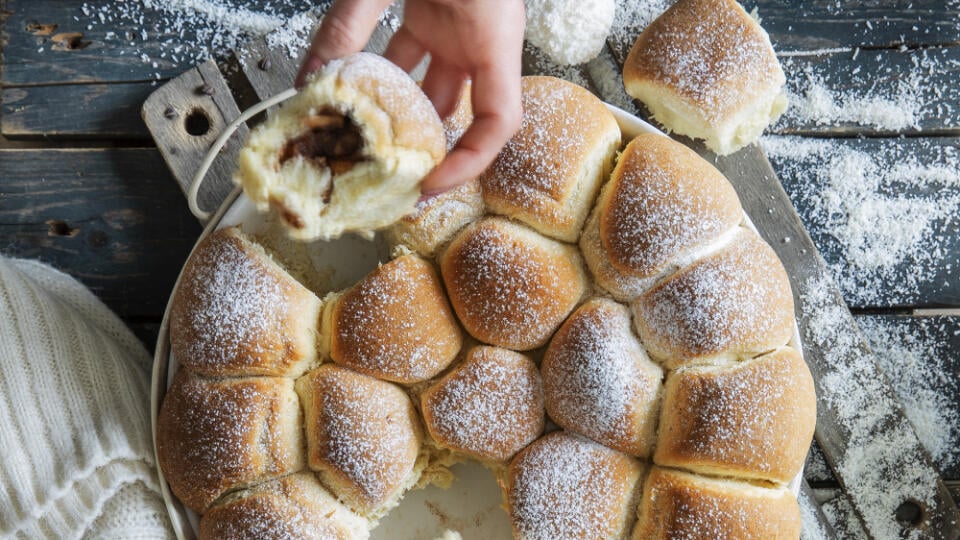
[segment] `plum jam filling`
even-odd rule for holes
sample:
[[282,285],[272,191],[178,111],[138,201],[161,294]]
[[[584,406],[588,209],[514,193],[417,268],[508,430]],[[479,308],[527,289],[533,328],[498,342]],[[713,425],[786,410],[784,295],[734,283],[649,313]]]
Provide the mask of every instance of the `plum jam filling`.
[[[324,110],[317,114],[306,117],[302,122],[306,130],[303,134],[288,141],[281,150],[279,160],[281,166],[287,161],[299,155],[319,167],[328,167],[334,176],[350,170],[356,163],[365,160],[362,154],[363,142],[359,127],[347,116],[333,110]],[[329,202],[333,188],[333,182],[323,196],[323,203]]]

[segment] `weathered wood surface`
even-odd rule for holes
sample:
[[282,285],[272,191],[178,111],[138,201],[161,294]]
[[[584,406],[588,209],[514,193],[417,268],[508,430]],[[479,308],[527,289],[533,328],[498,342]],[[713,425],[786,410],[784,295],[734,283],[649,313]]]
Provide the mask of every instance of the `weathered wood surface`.
[[140,117],[140,107],[147,97],[159,87],[154,83],[131,83],[39,86],[28,86],[4,88],[0,97],[0,133],[10,138],[84,138],[138,140],[146,142],[150,140],[150,134]]
[[69,150],[0,150],[0,245],[5,255],[45,261],[79,279],[122,317],[157,317],[165,309],[169,292],[200,230],[196,220],[187,212],[185,200],[174,185],[158,152],[154,149],[101,148]]
[[[193,177],[212,144],[232,121],[239,116],[240,112],[226,81],[213,61],[208,61],[186,72],[153,93],[143,105],[142,114],[144,121],[149,128],[175,180],[185,194],[189,190]],[[248,131],[246,125],[240,125],[233,137],[223,148],[214,162],[198,196],[199,207],[212,213],[233,188],[231,177],[236,167],[238,153]]]
[[[150,81],[175,77],[193,64],[191,57],[195,51],[185,45],[176,60],[169,55],[162,57],[163,42],[191,43],[195,35],[189,25],[184,25],[183,36],[162,30],[171,30],[161,19],[170,16],[157,10],[144,10],[144,21],[132,20],[114,15],[114,20],[99,21],[97,14],[104,5],[108,12],[123,12],[122,6],[114,6],[113,0],[89,0],[85,2],[65,2],[61,0],[5,0],[4,9],[9,13],[2,30],[5,60],[0,85],[26,85]],[[330,2],[306,0],[280,2],[265,0],[248,0],[241,3],[253,11],[269,4],[277,15],[287,17],[313,9]],[[77,32],[83,34],[80,41],[87,44],[81,48],[54,50],[50,35],[41,35],[34,26],[38,24],[57,25],[55,32]],[[88,5],[88,15],[84,14],[83,5]]]
[[[862,136],[893,136],[901,133],[930,135],[960,135],[960,50],[960,45],[947,47],[899,50],[882,50],[859,49],[800,56],[781,56],[780,60],[787,78],[787,90],[791,98],[791,109],[767,131],[774,133],[837,137]],[[822,97],[840,96],[844,98],[831,103],[812,99],[809,107],[805,102],[811,94],[812,83]],[[798,117],[798,111],[812,108],[813,104],[820,105],[818,118],[828,120],[820,123],[806,115]],[[846,108],[847,116],[856,115],[866,121],[864,125],[837,117],[843,115],[831,110],[833,106]],[[903,128],[893,128],[900,123],[886,117],[892,114],[907,123]]]
[[[960,216],[949,209],[960,208],[960,185],[950,179],[951,169],[938,172],[937,168],[950,167],[947,157],[955,164],[960,153],[960,138],[849,138],[829,140],[811,139],[804,143],[821,146],[829,143],[823,152],[808,152],[799,158],[774,155],[769,156],[783,185],[820,252],[831,267],[838,269],[838,278],[846,303],[855,308],[901,308],[960,305]],[[839,174],[860,174],[889,178],[878,186],[863,185],[863,190],[871,193],[865,200],[894,212],[901,212],[907,198],[912,199],[914,209],[924,200],[931,209],[947,209],[947,215],[928,221],[929,228],[922,242],[928,249],[913,249],[898,259],[898,263],[873,270],[855,258],[859,255],[848,246],[870,235],[865,231],[846,231],[845,216],[836,213],[837,203],[824,204],[822,198],[832,183],[861,181],[855,177],[837,178]],[[870,169],[849,171],[846,161],[854,162]],[[876,222],[876,227],[899,227],[903,224]],[[912,274],[926,276],[924,280],[911,279]],[[790,139],[788,145],[801,143]]]

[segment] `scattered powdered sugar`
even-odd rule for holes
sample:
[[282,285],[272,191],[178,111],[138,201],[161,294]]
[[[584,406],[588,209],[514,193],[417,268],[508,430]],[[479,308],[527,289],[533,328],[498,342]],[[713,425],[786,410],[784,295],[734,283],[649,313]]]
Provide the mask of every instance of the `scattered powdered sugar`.
[[632,97],[627,94],[624,86],[621,67],[609,51],[605,49],[601,54],[589,62],[586,67],[589,78],[598,96],[604,101],[634,115],[639,114],[639,110]]
[[801,515],[802,527],[800,540],[830,540],[831,536],[821,523],[817,516],[818,508],[814,507],[810,498],[801,495],[798,500]]
[[580,433],[608,446],[635,455],[644,455],[649,452],[662,386],[662,370],[650,361],[631,330],[629,310],[611,301],[598,299],[587,303],[571,315],[551,342],[542,362],[547,409],[552,419],[566,429]]
[[960,381],[955,374],[957,363],[945,342],[960,333],[960,321],[950,318],[883,318],[861,317],[858,321],[881,369],[892,383],[894,390],[919,438],[942,472],[953,469],[960,464],[960,449],[955,444],[960,438],[960,411],[957,407],[957,397],[960,393]]
[[855,502],[869,530],[877,538],[921,538],[922,530],[904,531],[894,518],[899,505],[911,499],[924,506],[928,515],[938,514],[934,499],[938,488],[938,478],[934,468],[924,466],[923,451],[915,434],[906,419],[895,415],[900,406],[894,402],[883,377],[878,375],[876,364],[858,335],[847,330],[854,325],[849,312],[833,294],[833,288],[827,276],[820,276],[802,284],[801,311],[809,319],[803,329],[805,342],[815,344],[824,358],[816,363],[821,369],[818,384],[820,403],[848,435],[843,454],[837,457],[838,474],[843,478],[845,490]]
[[[252,38],[262,36],[280,27],[296,14],[321,9],[317,2],[306,0],[270,0],[258,3],[259,8],[249,8],[234,0],[136,0],[121,2],[91,0],[81,5],[78,21],[85,24],[88,31],[103,31],[105,45],[124,53],[139,57],[146,63],[169,68],[185,64],[195,64],[211,58],[223,58]],[[116,28],[131,28],[126,32],[115,32]],[[324,10],[330,2],[320,2]]]
[[583,63],[597,56],[603,47],[615,15],[615,0],[525,0],[527,15],[527,22],[525,36],[528,41],[542,50],[556,62],[563,65]]
[[463,363],[428,391],[424,398],[424,408],[430,410],[428,428],[438,442],[486,459],[504,461],[538,437],[543,432],[544,422],[543,391],[539,373],[533,361],[519,353],[491,347],[474,348]]
[[944,246],[956,245],[956,231],[960,218],[960,153],[956,147],[941,143],[905,144],[903,140],[829,141],[794,137],[768,136],[761,139],[762,146],[770,158],[848,301],[859,305],[908,304],[916,300],[919,290],[939,276],[947,287],[957,265],[944,260],[953,250]]
[[559,65],[543,52],[528,42],[525,42],[523,52],[524,67],[526,73],[540,75],[556,77],[586,88],[590,87],[591,82],[584,71],[583,66]]
[[[787,92],[791,106],[773,129],[809,125],[835,126],[839,123],[848,123],[896,132],[920,129],[920,122],[934,122],[938,125],[955,125],[960,119],[960,111],[952,105],[959,96],[955,87],[942,83],[950,70],[956,70],[960,62],[942,49],[867,52],[856,49],[811,51],[801,56],[789,53],[780,57],[787,76]],[[852,55],[856,65],[851,71],[847,55]],[[808,57],[818,57],[812,63]]]
[[289,19],[284,26],[266,34],[266,44],[271,49],[281,48],[286,51],[288,57],[294,59],[298,58],[309,44],[311,33],[317,20],[308,13],[300,13]]
[[611,530],[613,526],[625,520],[624,513],[636,511],[626,504],[630,499],[636,480],[621,477],[625,468],[639,474],[639,465],[625,455],[573,434],[558,431],[533,443],[510,465],[513,476],[508,496],[511,516],[519,537],[532,540],[553,540],[561,538],[609,538],[619,531]]
[[608,42],[615,56],[622,62],[639,35],[649,24],[673,4],[673,0],[616,0],[616,14],[610,32]]

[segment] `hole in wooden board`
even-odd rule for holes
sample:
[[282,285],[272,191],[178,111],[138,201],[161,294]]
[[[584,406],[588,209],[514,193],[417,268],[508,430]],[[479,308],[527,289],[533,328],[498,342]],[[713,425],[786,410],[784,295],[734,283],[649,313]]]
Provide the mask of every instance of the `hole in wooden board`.
[[66,237],[73,237],[77,235],[79,231],[79,228],[70,227],[64,220],[47,220],[45,223],[49,226],[48,233],[49,236]]
[[912,499],[908,499],[899,505],[895,512],[896,519],[901,526],[911,528],[919,526],[923,523],[925,516],[924,508],[920,503]]
[[211,126],[209,118],[206,112],[201,109],[194,109],[185,119],[184,129],[192,136],[202,136],[206,134],[210,131]]
[[89,41],[83,41],[84,34],[77,32],[67,32],[54,35],[51,39],[53,50],[68,51],[84,49],[92,43]]

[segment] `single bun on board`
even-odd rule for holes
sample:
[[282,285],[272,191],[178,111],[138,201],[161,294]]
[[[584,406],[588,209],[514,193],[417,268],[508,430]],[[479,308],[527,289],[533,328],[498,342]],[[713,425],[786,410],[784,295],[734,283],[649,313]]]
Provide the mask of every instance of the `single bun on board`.
[[623,77],[627,92],[644,103],[656,119],[670,131],[705,140],[707,147],[721,155],[729,154],[756,140],[765,128],[786,110],[787,102],[783,89],[786,80],[766,32],[735,0],[679,0],[645,29],[636,40],[624,64]]
[[350,231],[369,234],[387,226],[413,211],[420,194],[419,183],[444,157],[446,143],[442,123],[430,101],[410,76],[381,56],[368,53],[358,53],[340,60],[333,60],[311,77],[301,91],[252,132],[240,154],[236,181],[242,185],[247,196],[262,209],[273,208],[289,227],[290,234],[300,239],[333,238]]

